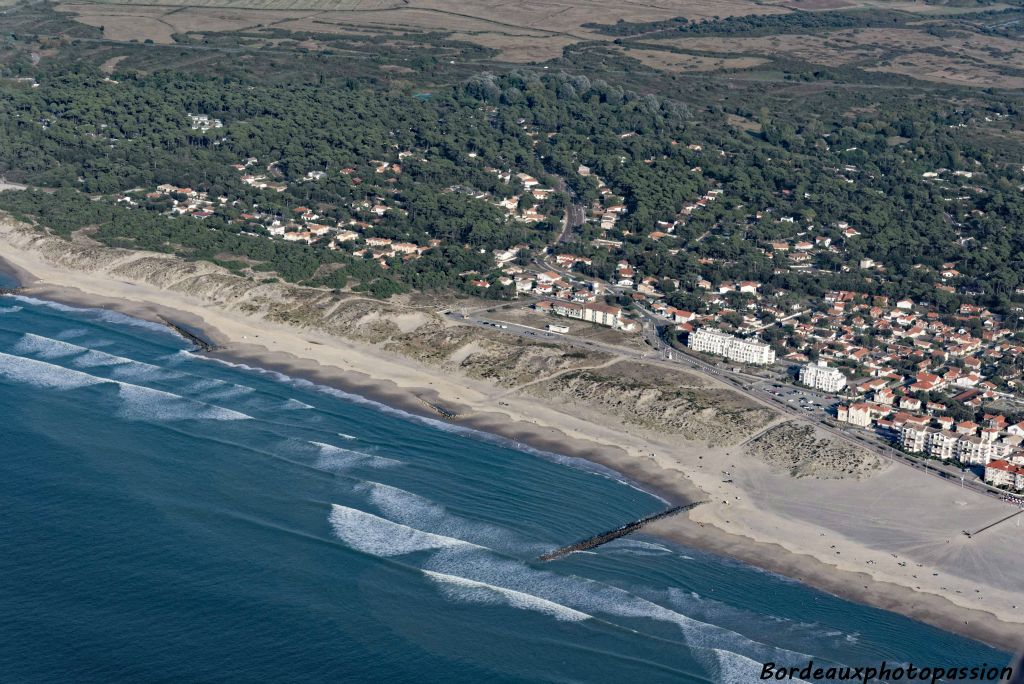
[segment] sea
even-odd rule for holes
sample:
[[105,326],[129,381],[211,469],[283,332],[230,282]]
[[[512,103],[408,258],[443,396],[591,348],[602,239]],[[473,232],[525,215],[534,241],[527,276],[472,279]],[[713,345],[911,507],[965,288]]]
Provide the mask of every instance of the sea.
[[586,461],[538,451],[438,420],[420,417],[302,379],[194,354],[186,342],[159,325],[104,310],[79,308],[21,296],[3,296],[0,307],[0,682],[755,682],[765,662],[799,666],[806,664],[956,666],[1009,663],[1011,655],[885,611],[852,603],[742,563],[640,534],[544,564],[536,558],[545,551],[661,510],[666,502],[616,473]]

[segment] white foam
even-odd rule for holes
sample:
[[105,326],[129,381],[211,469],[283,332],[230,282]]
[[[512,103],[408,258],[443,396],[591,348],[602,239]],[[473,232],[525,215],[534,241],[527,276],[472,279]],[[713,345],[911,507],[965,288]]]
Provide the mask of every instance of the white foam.
[[365,493],[371,503],[390,519],[416,528],[494,548],[499,547],[506,549],[514,545],[517,552],[538,553],[543,549],[538,545],[516,544],[510,531],[494,525],[465,519],[450,513],[443,505],[402,489],[372,481],[366,481],[356,486],[357,491]]
[[189,420],[214,420],[223,421],[252,419],[249,415],[233,410],[188,399],[176,394],[128,383],[119,383],[119,396],[126,401],[120,412],[121,417],[133,420],[151,420],[166,421]]
[[177,373],[169,372],[158,366],[92,349],[61,340],[46,337],[26,332],[13,349],[19,353],[50,360],[75,357],[71,362],[75,367],[89,369],[100,367],[111,367],[113,375],[119,379],[139,380],[156,379],[169,379],[180,377]]
[[427,570],[423,570],[427,577],[440,585],[445,595],[454,600],[486,604],[502,603],[518,609],[534,611],[549,615],[561,621],[581,621],[593,617],[585,613],[534,595],[457,576],[450,575]]
[[[427,550],[434,551],[421,569],[527,594],[591,615],[599,613],[627,618],[656,620],[677,626],[688,646],[694,649],[730,648],[753,654],[780,655],[789,653],[760,644],[730,630],[696,620],[623,589],[577,576],[565,576],[532,567],[521,561],[499,556],[490,549],[455,537],[428,532],[361,511],[340,506],[332,506],[331,521],[335,534],[355,548],[379,556],[391,556]],[[395,489],[369,482],[367,487],[394,496]],[[408,502],[415,496],[404,493],[401,500]],[[427,512],[437,505],[427,501]],[[779,657],[773,657],[774,662],[785,662]]]
[[358,439],[355,436],[343,433],[337,433],[338,436],[344,439],[349,440],[354,440]]
[[642,541],[644,540],[622,538],[614,541],[604,547],[607,551],[628,554],[638,556],[661,556],[673,554],[673,550],[659,544]]
[[626,590],[579,576],[565,576],[532,567],[521,561],[497,555],[489,548],[449,536],[428,532],[355,509],[334,505],[329,519],[336,535],[357,550],[383,557],[402,555],[419,551],[433,551],[419,569],[529,596],[591,616],[602,614],[632,619],[644,619],[671,624],[679,629],[683,641],[710,671],[718,671],[730,678],[748,672],[749,663],[765,662],[792,663],[805,662],[810,656],[756,642],[732,630],[697,620]]
[[532,567],[520,561],[500,557],[490,553],[467,553],[461,549],[440,549],[432,555],[424,565],[424,569],[468,578],[480,582],[505,587],[540,597],[591,615],[605,615],[631,619],[643,619],[675,625],[685,643],[709,670],[714,670],[719,662],[714,649],[737,653],[759,662],[797,663],[806,661],[810,656],[762,644],[729,629],[695,619],[621,588],[578,576],[565,576]]
[[77,370],[35,359],[0,352],[0,377],[41,388],[64,391],[102,384],[113,384],[119,386],[119,395],[125,402],[120,411],[122,417],[137,420],[182,420],[186,419],[227,420],[247,419],[251,417],[239,412],[187,399],[178,395],[120,381],[99,377]]
[[105,382],[103,379],[75,370],[33,359],[7,354],[0,351],[0,377],[13,381],[43,389],[52,389],[62,391],[76,389]]
[[315,467],[333,472],[342,472],[354,467],[364,467],[377,469],[386,468],[402,465],[401,461],[347,449],[320,442],[309,442],[320,449],[320,455]]
[[335,535],[352,548],[375,556],[386,557],[403,555],[421,551],[455,547],[467,549],[472,548],[481,548],[458,539],[421,531],[360,510],[334,504],[331,508],[329,520]]
[[[116,378],[134,382],[139,382],[182,379],[182,375],[174,371],[169,371],[159,366],[131,360],[126,363],[116,361],[118,357],[113,357],[111,361],[111,375]],[[77,360],[73,362],[78,366]]]
[[71,313],[81,315],[86,315],[94,319],[120,325],[129,325],[163,333],[178,338],[177,334],[165,326],[157,323],[137,318],[109,310],[97,308],[75,307],[52,301],[38,299],[21,295],[15,295],[14,298],[23,303],[48,308],[65,313]]
[[90,349],[74,360],[76,367],[85,368],[89,368],[115,366],[133,363],[133,360],[123,357],[115,356],[98,350]]
[[[761,679],[762,663],[735,652],[714,647],[711,651],[715,655],[717,669],[715,681],[724,684],[747,684]],[[795,678],[786,681],[799,682],[805,682],[801,679]]]
[[28,354],[45,359],[59,359],[82,354],[88,350],[84,348],[70,343],[41,336],[30,333],[25,333],[14,346],[12,350],[20,354]]
[[77,327],[67,329],[55,334],[56,337],[62,339],[74,339],[89,335],[90,331],[84,328]]
[[310,410],[315,408],[308,404],[289,397],[282,407],[285,410]]
[[10,307],[0,307],[0,314],[11,314],[19,312],[23,310],[23,307],[17,306]]

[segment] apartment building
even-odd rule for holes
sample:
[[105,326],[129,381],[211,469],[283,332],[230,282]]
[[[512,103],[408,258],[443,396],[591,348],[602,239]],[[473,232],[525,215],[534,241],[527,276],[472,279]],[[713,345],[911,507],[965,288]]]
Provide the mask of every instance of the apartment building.
[[1012,436],[998,436],[997,432],[985,430],[981,434],[957,432],[935,427],[922,427],[918,425],[905,425],[901,433],[901,443],[904,449],[913,453],[925,453],[932,457],[947,460],[954,459],[966,465],[987,465],[992,461],[1006,458],[1020,445],[1020,439]]
[[826,361],[819,361],[815,364],[806,364],[800,368],[799,377],[800,383],[813,388],[832,393],[841,392],[847,385],[847,380],[844,374],[837,368],[828,367]]
[[702,328],[689,334],[687,346],[696,351],[709,353],[721,356],[733,361],[757,365],[769,365],[775,362],[775,352],[769,345],[755,340],[745,340],[729,334],[705,328]]
[[1013,464],[1005,460],[994,460],[986,465],[984,477],[985,482],[993,486],[1017,490],[1017,491],[1024,490],[1024,467]]
[[626,328],[625,322],[621,319],[621,308],[597,303],[582,303],[558,300],[539,302],[534,306],[539,310],[547,310],[554,314],[598,324],[614,328]]

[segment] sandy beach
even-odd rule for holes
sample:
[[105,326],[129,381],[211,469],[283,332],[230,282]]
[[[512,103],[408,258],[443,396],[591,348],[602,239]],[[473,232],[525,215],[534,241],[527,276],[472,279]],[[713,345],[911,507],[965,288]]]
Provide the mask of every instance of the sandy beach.
[[[112,249],[108,266],[78,268],[54,261],[52,252],[39,249],[20,227],[0,221],[0,257],[25,285],[25,295],[85,306],[109,308],[151,320],[168,319],[200,331],[223,348],[213,356],[306,378],[418,414],[437,417],[428,404],[440,405],[458,414],[454,422],[550,452],[586,458],[614,469],[670,502],[707,501],[687,515],[660,521],[646,530],[678,542],[726,555],[846,598],[889,610],[1013,651],[1024,642],[1024,574],[1019,572],[1024,527],[1010,522],[968,539],[961,530],[979,528],[1014,512],[1008,505],[893,463],[862,479],[794,478],[749,454],[743,443],[709,444],[629,428],[589,407],[558,405],[474,378],[446,372],[378,346],[256,317],[224,296],[198,297],[179,286],[160,287],[131,273],[132,253]],[[410,316],[411,324],[440,325]]]

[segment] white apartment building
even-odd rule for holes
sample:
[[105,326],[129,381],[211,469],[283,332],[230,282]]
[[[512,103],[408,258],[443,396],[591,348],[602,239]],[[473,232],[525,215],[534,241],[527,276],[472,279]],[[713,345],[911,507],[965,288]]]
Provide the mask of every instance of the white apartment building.
[[1004,437],[998,439],[993,435],[962,434],[933,427],[921,427],[908,425],[903,428],[901,435],[903,448],[913,453],[926,453],[931,456],[945,460],[955,459],[959,462],[968,465],[987,465],[994,460],[1003,459],[1012,454],[1018,444],[1017,440]]
[[1004,460],[995,460],[986,465],[984,477],[985,482],[993,486],[1017,490],[1024,490],[1024,467],[1018,466],[1010,463]]
[[709,353],[721,356],[733,361],[750,364],[761,365],[769,365],[775,362],[775,352],[769,345],[755,340],[745,340],[726,333],[705,328],[701,328],[689,334],[687,346],[696,351]]
[[550,303],[551,311],[557,315],[565,316],[614,328],[623,328],[624,324],[621,318],[621,310],[617,307],[594,303],[580,303],[556,300]]
[[832,393],[839,392],[847,386],[847,380],[845,376],[839,369],[828,367],[825,361],[820,360],[815,364],[806,364],[800,368],[799,381],[806,386]]

